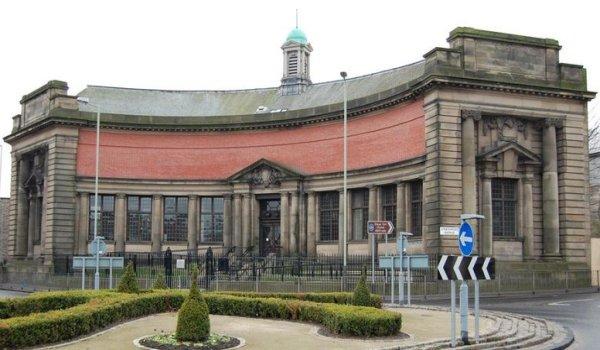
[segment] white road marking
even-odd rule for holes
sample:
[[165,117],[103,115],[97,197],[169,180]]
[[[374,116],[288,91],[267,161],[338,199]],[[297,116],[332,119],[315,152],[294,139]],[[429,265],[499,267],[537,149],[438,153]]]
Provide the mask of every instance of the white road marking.
[[[553,306],[570,306],[570,303],[575,302],[577,302],[592,301],[596,299],[579,299],[577,300],[568,300],[556,302],[549,303],[546,305]],[[600,308],[600,305],[598,305],[599,306]]]

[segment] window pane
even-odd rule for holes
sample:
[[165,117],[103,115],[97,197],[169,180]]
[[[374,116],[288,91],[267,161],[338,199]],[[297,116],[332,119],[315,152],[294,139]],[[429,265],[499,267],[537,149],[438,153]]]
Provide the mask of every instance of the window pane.
[[142,197],[140,203],[140,211],[146,213],[151,213],[152,203],[152,198],[150,197]]
[[137,196],[129,196],[128,199],[128,210],[131,211],[137,211],[139,207],[139,197]]
[[174,197],[165,197],[164,204],[165,210],[165,214],[172,214],[176,212],[176,198]]
[[492,210],[493,235],[500,236],[516,236],[516,229],[517,181],[513,179],[494,178],[496,179],[492,179]]

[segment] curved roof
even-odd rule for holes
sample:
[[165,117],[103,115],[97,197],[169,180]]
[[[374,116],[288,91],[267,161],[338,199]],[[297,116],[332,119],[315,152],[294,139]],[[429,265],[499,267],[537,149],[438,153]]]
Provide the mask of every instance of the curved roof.
[[[215,91],[207,90],[195,91],[139,89],[101,86],[89,86],[77,95],[89,98],[91,103],[100,107],[103,113],[146,116],[207,117],[234,116],[300,110],[335,104],[343,102],[342,80],[310,84],[302,94],[282,96],[278,87],[256,89]],[[349,101],[374,95],[395,88],[420,77],[424,74],[424,60],[415,63],[367,75],[347,79]],[[78,110],[86,112],[95,112],[95,107],[81,103]],[[260,112],[259,107],[267,107]]]
[[288,35],[286,41],[293,41],[301,44],[306,45],[308,42],[307,38],[304,32],[297,27],[295,27]]

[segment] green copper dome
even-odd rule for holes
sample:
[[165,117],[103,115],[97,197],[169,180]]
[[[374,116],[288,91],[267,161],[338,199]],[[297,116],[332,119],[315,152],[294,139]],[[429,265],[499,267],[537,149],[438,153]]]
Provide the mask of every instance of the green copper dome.
[[305,45],[308,43],[307,38],[303,31],[296,27],[288,34],[286,41],[292,41]]

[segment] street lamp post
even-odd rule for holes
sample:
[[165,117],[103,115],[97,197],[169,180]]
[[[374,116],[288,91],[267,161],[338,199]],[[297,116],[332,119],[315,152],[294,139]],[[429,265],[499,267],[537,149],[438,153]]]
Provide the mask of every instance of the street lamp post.
[[95,173],[94,196],[94,224],[93,235],[94,239],[93,241],[96,245],[95,257],[96,262],[95,271],[94,285],[94,289],[98,290],[100,286],[99,267],[100,245],[100,241],[97,234],[98,214],[98,189],[99,167],[99,148],[100,126],[100,110],[99,106],[91,104],[89,101],[89,98],[83,97],[78,97],[77,100],[82,103],[89,105],[96,108],[96,135],[95,158]]
[[342,227],[343,237],[343,269],[345,274],[347,266],[347,160],[348,156],[347,141],[347,83],[346,79],[347,75],[347,72],[343,71],[339,73],[343,80],[343,204],[343,223]]

